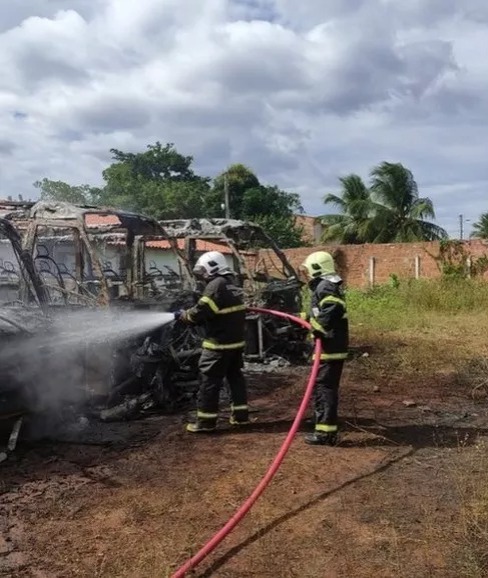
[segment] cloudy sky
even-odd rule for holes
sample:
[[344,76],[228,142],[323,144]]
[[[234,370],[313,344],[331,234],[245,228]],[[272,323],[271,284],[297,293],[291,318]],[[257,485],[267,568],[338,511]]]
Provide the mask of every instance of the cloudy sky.
[[262,180],[301,193],[307,214],[323,214],[322,195],[337,189],[337,177],[354,171],[366,177],[371,166],[384,160],[404,163],[414,172],[422,194],[434,199],[439,223],[457,235],[459,213],[472,220],[488,208],[488,2],[482,0],[185,0],[17,0],[0,3],[0,196],[23,194],[34,199],[33,181],[45,177],[76,183],[100,184],[102,170],[110,161],[109,148],[138,151],[154,141],[173,142],[181,153],[193,155],[199,172],[212,177],[234,161],[250,165]]

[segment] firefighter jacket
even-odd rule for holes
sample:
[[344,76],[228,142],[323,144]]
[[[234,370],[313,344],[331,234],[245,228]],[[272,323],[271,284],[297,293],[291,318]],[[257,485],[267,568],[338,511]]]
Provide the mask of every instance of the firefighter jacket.
[[231,350],[245,348],[245,326],[246,308],[243,301],[243,290],[236,285],[232,275],[217,276],[210,280],[205,289],[202,296],[194,307],[184,312],[184,319],[189,322],[204,327],[205,337],[202,344],[203,349],[218,350]]
[[337,275],[329,275],[311,281],[309,286],[312,291],[310,321],[315,335],[321,339],[323,351],[320,359],[325,361],[346,359],[348,355],[349,337],[349,327],[342,279]]

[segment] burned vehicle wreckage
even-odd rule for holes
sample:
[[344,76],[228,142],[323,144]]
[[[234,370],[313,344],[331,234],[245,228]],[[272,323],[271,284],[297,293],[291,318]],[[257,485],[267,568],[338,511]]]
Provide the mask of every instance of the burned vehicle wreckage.
[[15,448],[26,409],[33,408],[36,403],[36,378],[43,369],[42,353],[26,364],[29,341],[34,334],[46,331],[48,327],[46,312],[48,297],[41,281],[36,273],[33,261],[29,255],[22,250],[21,236],[12,223],[2,217],[0,223],[0,336],[1,340],[0,355],[0,463]]
[[[239,285],[243,287],[247,305],[291,313],[299,315],[302,309],[301,283],[296,272],[280,249],[259,225],[243,221],[227,219],[192,219],[194,220],[160,221],[169,238],[177,240],[180,257],[186,264],[182,271],[183,276],[190,274],[200,253],[198,249],[216,250],[224,253],[234,271]],[[306,332],[292,323],[285,320],[249,313],[247,317],[246,356],[248,360],[266,361],[271,357],[281,358],[294,363],[304,362],[310,352],[310,346],[306,339]],[[268,249],[268,260],[259,259],[258,247]],[[195,280],[189,279],[190,286],[195,287]]]
[[[32,207],[24,235],[24,250],[31,255],[49,296],[49,309],[53,317],[66,318],[66,310],[76,311],[92,309],[109,316],[100,318],[102,323],[113,323],[119,317],[131,311],[166,312],[193,305],[198,297],[192,289],[183,287],[178,274],[169,267],[164,271],[146,267],[145,252],[152,243],[166,243],[175,264],[180,270],[185,267],[158,221],[136,214],[90,207],[77,207],[64,203],[41,202]],[[150,331],[124,336],[113,335],[104,344],[87,338],[82,359],[84,402],[89,411],[107,420],[128,418],[157,407],[169,411],[176,409],[193,397],[197,378],[196,362],[202,337],[197,332],[174,322]]]
[[173,410],[192,399],[196,386],[196,359],[201,339],[197,332],[173,323],[143,331],[115,334],[108,339],[85,338],[84,332],[103,323],[116,332],[129,311],[162,311],[191,306],[198,296],[180,286],[177,274],[146,273],[144,265],[145,244],[153,239],[162,240],[164,232],[158,222],[138,215],[89,207],[75,207],[66,203],[39,203],[2,210],[2,241],[0,259],[0,294],[4,297],[0,311],[0,327],[4,341],[0,353],[2,376],[0,383],[0,416],[7,432],[15,419],[15,429],[7,446],[11,451],[23,416],[45,418],[51,425],[76,419],[81,415],[108,420],[128,418],[154,408]]
[[[114,318],[130,311],[169,312],[192,306],[202,293],[198,281],[191,272],[200,252],[220,249],[230,261],[245,292],[247,304],[296,313],[301,310],[301,283],[285,256],[259,226],[239,221],[221,220],[201,220],[162,222],[129,212],[40,201],[2,214],[0,229],[5,246],[10,243],[12,259],[0,258],[0,290],[15,289],[17,295],[8,298],[0,313],[1,328],[4,335],[17,331],[16,338],[25,350],[25,341],[31,333],[47,336],[41,345],[37,339],[35,361],[25,364],[23,371],[17,371],[21,358],[16,358],[17,370],[16,379],[4,379],[0,389],[0,415],[19,416],[30,412],[56,410],[65,417],[71,413],[65,408],[107,421],[132,418],[150,411],[175,411],[191,404],[198,388],[198,360],[203,335],[200,329],[173,322],[137,334],[116,336],[102,343],[87,339],[75,352],[58,347],[62,334],[55,335],[63,324],[73,324],[73,314],[91,310],[100,316],[100,323],[108,322],[101,316],[108,313]],[[287,322],[248,313],[246,360],[263,361],[279,357],[290,362],[304,362],[310,349],[304,331]],[[272,276],[256,257],[257,244],[270,246],[277,276]],[[43,395],[53,391],[52,384],[42,383],[54,375],[63,375],[62,396]],[[8,391],[7,381],[17,396],[18,408],[9,410]],[[25,328],[24,317],[35,326],[33,330]]]

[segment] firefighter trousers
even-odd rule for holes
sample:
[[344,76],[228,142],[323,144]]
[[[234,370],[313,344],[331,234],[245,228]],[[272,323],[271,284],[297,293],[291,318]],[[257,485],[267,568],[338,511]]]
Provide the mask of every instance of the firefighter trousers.
[[248,422],[247,388],[243,372],[243,349],[229,350],[210,350],[204,349],[199,361],[200,379],[200,386],[197,405],[197,420],[209,427],[214,427],[217,421],[219,406],[219,396],[225,377],[228,381],[231,397],[231,422],[238,423]]
[[328,433],[337,431],[338,419],[339,388],[344,364],[344,360],[329,360],[321,363],[315,385],[314,392],[315,418],[315,430],[318,432]]

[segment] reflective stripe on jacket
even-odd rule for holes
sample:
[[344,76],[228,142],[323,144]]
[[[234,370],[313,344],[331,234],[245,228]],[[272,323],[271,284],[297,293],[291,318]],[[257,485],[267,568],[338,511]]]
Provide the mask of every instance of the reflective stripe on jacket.
[[310,322],[316,335],[320,335],[323,349],[321,359],[325,361],[346,359],[348,355],[349,339],[349,328],[346,303],[343,288],[343,281],[338,275],[332,275],[314,280],[309,284],[312,291],[311,304]]
[[203,348],[215,350],[227,350],[245,348],[245,324],[246,308],[243,301],[243,291],[235,283],[234,278],[230,275],[214,277],[207,285],[202,296],[195,306],[185,312],[185,319],[191,323],[204,326],[205,338],[202,344]]

